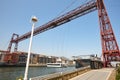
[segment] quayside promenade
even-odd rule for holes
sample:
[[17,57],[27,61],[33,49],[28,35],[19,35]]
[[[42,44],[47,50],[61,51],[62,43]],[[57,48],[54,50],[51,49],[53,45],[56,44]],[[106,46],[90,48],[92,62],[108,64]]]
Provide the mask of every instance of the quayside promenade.
[[110,75],[111,75],[114,70],[114,68],[109,68],[95,69],[91,70],[90,67],[85,67],[83,68],[82,68],[70,71],[66,72],[61,72],[53,74],[42,76],[41,76],[30,78],[30,80],[109,80]]

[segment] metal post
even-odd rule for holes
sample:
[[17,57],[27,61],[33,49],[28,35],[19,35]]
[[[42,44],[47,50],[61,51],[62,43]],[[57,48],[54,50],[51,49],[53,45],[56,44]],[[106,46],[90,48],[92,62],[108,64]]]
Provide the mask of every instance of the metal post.
[[37,22],[37,18],[35,16],[33,17],[32,18],[32,22],[33,22],[31,34],[29,46],[27,59],[26,68],[25,69],[24,80],[27,80],[28,78],[28,71],[30,58],[31,49],[32,43],[32,39],[34,30],[35,22]]

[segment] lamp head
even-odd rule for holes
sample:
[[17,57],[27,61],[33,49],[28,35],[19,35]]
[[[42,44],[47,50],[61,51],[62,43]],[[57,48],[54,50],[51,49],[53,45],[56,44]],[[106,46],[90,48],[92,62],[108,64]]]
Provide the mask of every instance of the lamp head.
[[33,16],[31,20],[33,21],[31,22],[37,22],[38,20],[36,16]]

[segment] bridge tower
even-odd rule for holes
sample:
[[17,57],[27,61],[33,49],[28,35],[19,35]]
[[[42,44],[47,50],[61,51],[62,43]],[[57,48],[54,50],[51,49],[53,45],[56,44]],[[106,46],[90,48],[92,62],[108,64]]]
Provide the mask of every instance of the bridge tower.
[[104,67],[108,67],[106,66],[109,65],[111,61],[118,61],[120,59],[120,55],[119,48],[117,44],[117,42],[113,31],[112,26],[109,19],[106,9],[104,5],[104,4],[103,0],[97,0],[97,6],[99,19],[100,29],[101,38],[102,50],[103,59],[104,63]]
[[7,51],[10,52],[11,52],[12,44],[15,43],[14,51],[17,51],[18,47],[18,41],[14,41],[14,39],[19,37],[19,35],[14,33],[13,34],[10,41]]

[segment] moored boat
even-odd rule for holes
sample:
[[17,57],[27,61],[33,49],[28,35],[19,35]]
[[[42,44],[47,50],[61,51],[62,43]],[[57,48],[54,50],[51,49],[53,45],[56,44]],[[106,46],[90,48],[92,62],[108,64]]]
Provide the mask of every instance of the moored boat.
[[47,67],[67,67],[67,63],[59,57],[59,58],[56,59],[56,63],[47,63]]
[[47,63],[47,67],[67,67],[67,65],[63,63]]

